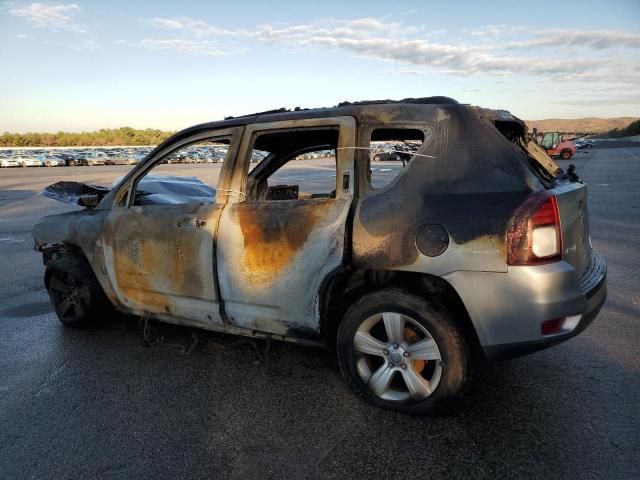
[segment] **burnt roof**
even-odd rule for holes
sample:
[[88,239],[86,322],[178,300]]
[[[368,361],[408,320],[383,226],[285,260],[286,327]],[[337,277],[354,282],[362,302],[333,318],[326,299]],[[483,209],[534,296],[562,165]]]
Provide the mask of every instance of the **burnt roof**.
[[458,104],[457,100],[444,96],[433,96],[429,97],[407,98],[400,100],[392,100],[388,99],[384,100],[370,100],[351,102],[346,101],[338,104],[337,107],[357,105],[368,105],[391,104],[414,104],[437,105],[445,105]]
[[433,97],[409,98],[398,100],[370,100],[351,102],[342,102],[335,106],[309,109],[297,107],[293,109],[282,108],[235,117],[227,117],[223,120],[218,120],[195,125],[180,131],[162,144],[168,143],[180,137],[185,137],[194,133],[211,129],[241,126],[256,123],[302,119],[307,119],[338,116],[353,116],[361,119],[376,110],[382,109],[386,106],[398,108],[404,105],[409,109],[418,109],[422,106],[441,106],[448,108],[467,107],[463,104],[459,104],[455,99],[443,96],[431,96]]
[[286,108],[282,108],[248,114],[235,117],[231,116],[225,117],[224,120],[228,120],[253,117],[273,114],[277,114],[297,112],[303,112],[324,111],[342,107],[374,105],[397,104],[432,105],[455,105],[459,104],[456,100],[445,96],[432,96],[430,97],[408,98],[397,100],[388,99],[382,100],[367,100],[351,102],[347,101],[342,102],[335,106],[331,107],[307,108],[296,107],[292,110]]

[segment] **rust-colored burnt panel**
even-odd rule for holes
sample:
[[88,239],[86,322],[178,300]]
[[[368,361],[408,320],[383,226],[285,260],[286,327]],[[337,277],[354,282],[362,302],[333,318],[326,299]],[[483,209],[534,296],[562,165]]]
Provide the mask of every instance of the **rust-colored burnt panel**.
[[291,263],[298,252],[302,248],[318,222],[331,211],[334,201],[330,200],[310,201],[248,202],[231,206],[231,211],[236,217],[242,233],[244,244],[242,263],[243,267],[250,275],[253,280],[264,280],[271,279],[279,274],[287,265]]
[[110,234],[106,240],[112,247],[110,258],[113,263],[113,277],[122,297],[138,302],[150,311],[170,311],[171,298],[190,298],[215,301],[215,291],[213,269],[213,231],[221,206],[210,204],[195,204],[172,206],[135,208],[125,210],[109,224]]
[[114,256],[114,269],[116,273],[116,279],[121,295],[125,300],[129,307],[156,312],[170,312],[170,302],[167,296],[154,290],[154,287],[149,278],[145,273],[141,272],[141,266],[154,262],[154,257],[149,246],[144,246],[141,253],[135,247],[126,252],[120,252]]

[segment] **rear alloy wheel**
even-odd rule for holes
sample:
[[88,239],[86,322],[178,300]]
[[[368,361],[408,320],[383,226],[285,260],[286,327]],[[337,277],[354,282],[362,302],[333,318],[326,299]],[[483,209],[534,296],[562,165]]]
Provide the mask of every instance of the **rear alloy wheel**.
[[441,305],[400,289],[389,289],[365,295],[348,310],[339,328],[338,337],[338,357],[341,370],[346,382],[360,392],[372,403],[381,407],[414,414],[440,413],[454,406],[461,397],[470,380],[470,356],[462,334],[450,315]]

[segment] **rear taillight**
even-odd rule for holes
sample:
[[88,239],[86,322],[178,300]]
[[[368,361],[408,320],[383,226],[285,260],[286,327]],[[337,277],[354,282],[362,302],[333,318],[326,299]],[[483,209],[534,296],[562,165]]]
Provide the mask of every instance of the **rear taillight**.
[[526,265],[546,263],[561,259],[562,243],[561,228],[556,197],[548,192],[544,192],[530,197],[516,210],[510,222],[507,237],[507,264],[512,265]]

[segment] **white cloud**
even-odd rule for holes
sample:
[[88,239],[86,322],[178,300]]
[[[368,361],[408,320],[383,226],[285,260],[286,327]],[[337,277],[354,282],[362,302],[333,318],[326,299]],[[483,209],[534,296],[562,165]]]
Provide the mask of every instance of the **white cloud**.
[[155,18],[150,21],[150,23],[152,26],[157,28],[169,30],[181,30],[185,28],[183,21],[178,19],[162,18]]
[[52,4],[32,3],[24,6],[10,8],[8,11],[10,15],[24,18],[32,25],[36,27],[46,27],[55,30],[62,30],[72,32],[82,33],[86,32],[86,26],[75,23],[72,19],[81,8],[76,4]]
[[549,55],[549,49],[557,50],[559,46],[579,46],[595,51],[616,47],[629,48],[640,48],[640,34],[631,32],[560,30],[536,31],[528,27],[513,25],[487,25],[456,36],[458,40],[455,44],[445,36],[434,41],[434,32],[425,31],[423,27],[411,26],[370,17],[345,20],[327,20],[301,24],[264,24],[251,29],[225,29],[188,17],[153,18],[148,24],[154,28],[173,32],[183,38],[177,39],[154,40],[154,47],[200,55],[219,55],[230,49],[238,52],[237,48],[213,46],[206,42],[214,40],[233,44],[245,42],[276,44],[310,49],[331,48],[382,61],[397,63],[409,68],[395,69],[384,73],[417,75],[435,71],[459,76],[478,75],[502,76],[516,74],[546,77],[554,81],[601,82],[606,76],[630,79],[630,73],[638,66],[622,62],[616,63],[615,58],[603,59],[588,54],[567,56]]
[[165,50],[172,51],[183,54],[217,57],[230,55],[238,52],[228,50],[224,50],[219,47],[216,42],[191,40],[185,39],[143,39],[135,46],[156,50]]
[[508,45],[510,48],[563,47],[584,47],[596,50],[601,50],[622,47],[633,48],[635,49],[640,48],[640,33],[605,30],[595,31],[559,30],[551,29],[533,33],[534,39],[513,42]]
[[175,31],[181,31],[197,37],[202,37],[218,35],[238,35],[240,31],[232,31],[225,29],[212,26],[205,22],[188,17],[175,17],[171,18],[152,18],[149,23],[152,27],[164,30]]
[[352,28],[357,29],[364,29],[368,31],[375,30],[383,30],[388,28],[391,26],[396,26],[399,24],[395,23],[390,25],[388,22],[384,22],[380,20],[375,18],[368,17],[366,18],[362,18],[349,21],[346,22],[346,25]]
[[490,24],[471,30],[464,30],[464,33],[468,34],[472,37],[483,39],[495,39],[509,35],[529,30],[529,28],[523,26],[503,24]]
[[385,70],[378,73],[385,75],[411,75],[409,76],[425,75],[431,73],[431,70],[409,69],[397,69],[393,70]]

